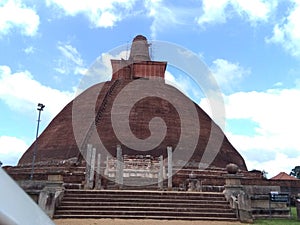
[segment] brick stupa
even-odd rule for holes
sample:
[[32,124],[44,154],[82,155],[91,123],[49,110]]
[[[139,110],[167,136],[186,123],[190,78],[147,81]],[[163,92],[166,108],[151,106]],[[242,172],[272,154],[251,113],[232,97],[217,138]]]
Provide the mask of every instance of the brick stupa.
[[[179,115],[174,106],[167,101],[157,97],[148,97],[141,100],[131,109],[129,118],[131,131],[138,139],[145,139],[152,135],[149,130],[149,121],[154,117],[158,117],[164,120],[167,130],[165,137],[160,144],[152,149],[145,151],[139,151],[126,146],[117,138],[112,125],[111,116],[111,112],[115,99],[122,90],[124,88],[133,81],[140,79],[152,81],[156,80],[176,92],[176,94],[184,96],[176,89],[164,83],[164,76],[167,65],[167,62],[163,62],[151,61],[149,54],[149,46],[146,37],[139,35],[134,38],[131,48],[130,57],[126,60],[111,60],[113,72],[111,81],[97,84],[89,88],[64,107],[60,113],[56,116],[38,138],[38,145],[35,164],[46,164],[52,162],[62,161],[76,158],[78,163],[84,161],[79,150],[81,148],[86,148],[86,144],[91,143],[99,151],[105,153],[105,151],[109,152],[112,156],[116,156],[116,151],[117,145],[122,145],[123,155],[151,155],[155,157],[162,155],[166,156],[166,149],[169,145],[175,150],[181,134],[180,126],[181,126]],[[95,124],[98,131],[90,134],[78,142],[75,137],[72,122],[72,113],[74,102],[80,100],[88,105],[92,100],[88,97],[96,94],[98,97],[93,110],[96,120]],[[214,135],[215,138],[224,138],[221,145],[220,150],[209,167],[225,168],[228,163],[235,163],[242,170],[247,170],[244,160],[224,135],[221,129],[217,128]],[[195,106],[199,118],[200,130],[198,142],[195,150],[190,158],[190,162],[196,164],[200,162],[210,137],[211,127],[216,125],[208,115],[196,104],[186,97],[184,98]],[[34,150],[34,142],[20,159],[18,164],[19,166],[31,164]],[[81,108],[75,112],[85,121],[86,108],[84,103]],[[96,142],[100,139],[106,150],[102,150],[100,145]],[[88,134],[88,128],[82,128],[81,134]],[[134,91],[138,94],[143,91],[136,87]]]

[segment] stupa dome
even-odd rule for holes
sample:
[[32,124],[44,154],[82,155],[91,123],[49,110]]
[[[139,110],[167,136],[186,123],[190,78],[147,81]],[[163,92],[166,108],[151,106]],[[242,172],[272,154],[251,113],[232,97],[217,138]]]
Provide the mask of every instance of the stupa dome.
[[[189,146],[182,146],[182,126],[188,123],[184,143],[193,143],[196,139],[195,148],[189,157],[189,162],[185,165],[194,167],[200,163],[209,141],[213,143],[219,141],[216,139],[223,139],[220,149],[210,166],[224,168],[230,163],[234,163],[242,170],[247,170],[244,160],[224,135],[222,131],[202,109],[173,86],[164,83],[164,74],[167,63],[151,61],[148,50],[149,45],[145,36],[139,35],[134,38],[130,56],[128,60],[112,60],[113,73],[111,81],[96,84],[90,87],[65,106],[41,134],[38,139],[38,145],[36,157],[36,163],[64,160],[75,158],[82,159],[80,148],[85,148],[87,144],[92,144],[101,154],[116,156],[117,145],[121,145],[123,154],[130,155],[150,155],[156,157],[162,155],[167,156],[166,150],[169,145],[175,150],[180,145],[178,157],[185,155]],[[167,96],[180,106],[184,107],[193,106],[198,117],[199,131],[195,140],[194,136],[195,130],[188,117],[183,119],[175,104],[159,96]],[[158,145],[135,148],[130,145],[125,145],[124,140],[134,137],[143,141],[147,140],[154,135],[156,131],[164,133]],[[19,165],[31,163],[34,151],[34,142],[19,160]],[[125,111],[129,101],[126,95],[129,90],[137,101],[130,107],[130,111]],[[117,128],[117,133],[115,122],[126,122],[131,132]],[[141,96],[149,84],[154,93],[145,97]],[[113,117],[126,118],[127,113],[128,121],[114,121]],[[216,127],[213,136],[216,140],[211,140],[211,134],[212,127]],[[76,126],[76,121],[80,121],[83,125]],[[165,129],[158,128],[163,122]],[[89,132],[94,125],[94,132]],[[185,110],[188,116],[189,110]]]

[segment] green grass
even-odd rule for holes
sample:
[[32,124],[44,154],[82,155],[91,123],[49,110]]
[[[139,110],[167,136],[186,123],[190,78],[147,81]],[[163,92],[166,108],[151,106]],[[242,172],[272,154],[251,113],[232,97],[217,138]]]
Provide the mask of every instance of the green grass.
[[293,206],[291,210],[292,216],[290,219],[259,219],[254,221],[254,224],[269,225],[298,225],[300,224],[300,220],[297,220],[297,214],[295,206],[294,208]]

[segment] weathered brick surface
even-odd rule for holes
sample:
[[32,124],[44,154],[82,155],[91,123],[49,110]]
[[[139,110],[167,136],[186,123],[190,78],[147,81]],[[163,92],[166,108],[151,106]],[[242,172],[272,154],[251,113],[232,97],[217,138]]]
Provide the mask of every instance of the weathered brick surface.
[[[106,94],[110,88],[114,81],[110,81],[105,83],[97,84],[91,87],[84,92],[73,101],[66,105],[64,109],[54,118],[38,139],[38,149],[36,161],[38,162],[42,161],[61,160],[72,158],[77,156],[79,152],[78,144],[76,143],[72,126],[72,107],[75,101],[80,100],[80,107],[76,107],[76,115],[82,122],[91,120],[87,115],[87,110],[90,110],[90,105],[94,105],[94,112],[97,112],[104,100]],[[150,136],[150,132],[148,128],[150,120],[154,117],[160,117],[165,121],[167,128],[167,133],[163,141],[155,148],[149,151],[138,151],[122,146],[123,154],[134,155],[138,154],[158,156],[162,154],[166,157],[166,146],[172,146],[174,150],[178,143],[181,132],[180,126],[181,122],[177,111],[168,101],[155,97],[147,97],[135,104],[130,113],[130,127],[134,135],[140,139],[144,139]],[[112,126],[111,117],[111,109],[115,99],[121,90],[132,81],[129,80],[122,80],[107,98],[107,103],[97,126],[97,132],[94,132],[88,142],[93,144],[100,152],[106,155],[107,151],[99,147],[99,137],[110,154],[116,156],[116,145],[121,144],[116,136]],[[197,147],[192,156],[191,161],[196,162],[200,161],[208,141],[213,121],[199,106],[195,104],[198,114],[200,126],[200,135]],[[217,167],[224,168],[229,163],[236,163],[242,170],[246,170],[246,166],[242,157],[225,137],[220,150],[212,165]],[[31,163],[34,146],[34,142],[20,159],[19,164]],[[218,128],[214,136],[216,140],[223,137],[223,132]],[[77,127],[79,133],[84,134],[87,132],[87,127]],[[138,95],[142,90],[133,90]],[[77,140],[79,144],[84,140]],[[93,96],[96,96],[96,104]],[[184,101],[179,104],[187,104]],[[187,97],[185,101],[190,101]],[[185,154],[184,149],[182,154]]]

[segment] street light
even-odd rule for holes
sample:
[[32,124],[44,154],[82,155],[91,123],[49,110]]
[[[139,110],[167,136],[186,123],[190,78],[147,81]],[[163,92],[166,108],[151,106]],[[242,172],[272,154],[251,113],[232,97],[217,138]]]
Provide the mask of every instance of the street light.
[[31,181],[33,179],[34,167],[35,160],[36,158],[37,148],[38,138],[39,124],[41,120],[40,119],[41,111],[43,111],[44,107],[46,106],[41,103],[38,103],[38,105],[37,110],[39,111],[38,115],[36,135],[36,138],[34,146],[34,150],[32,162],[32,168],[30,178]]

